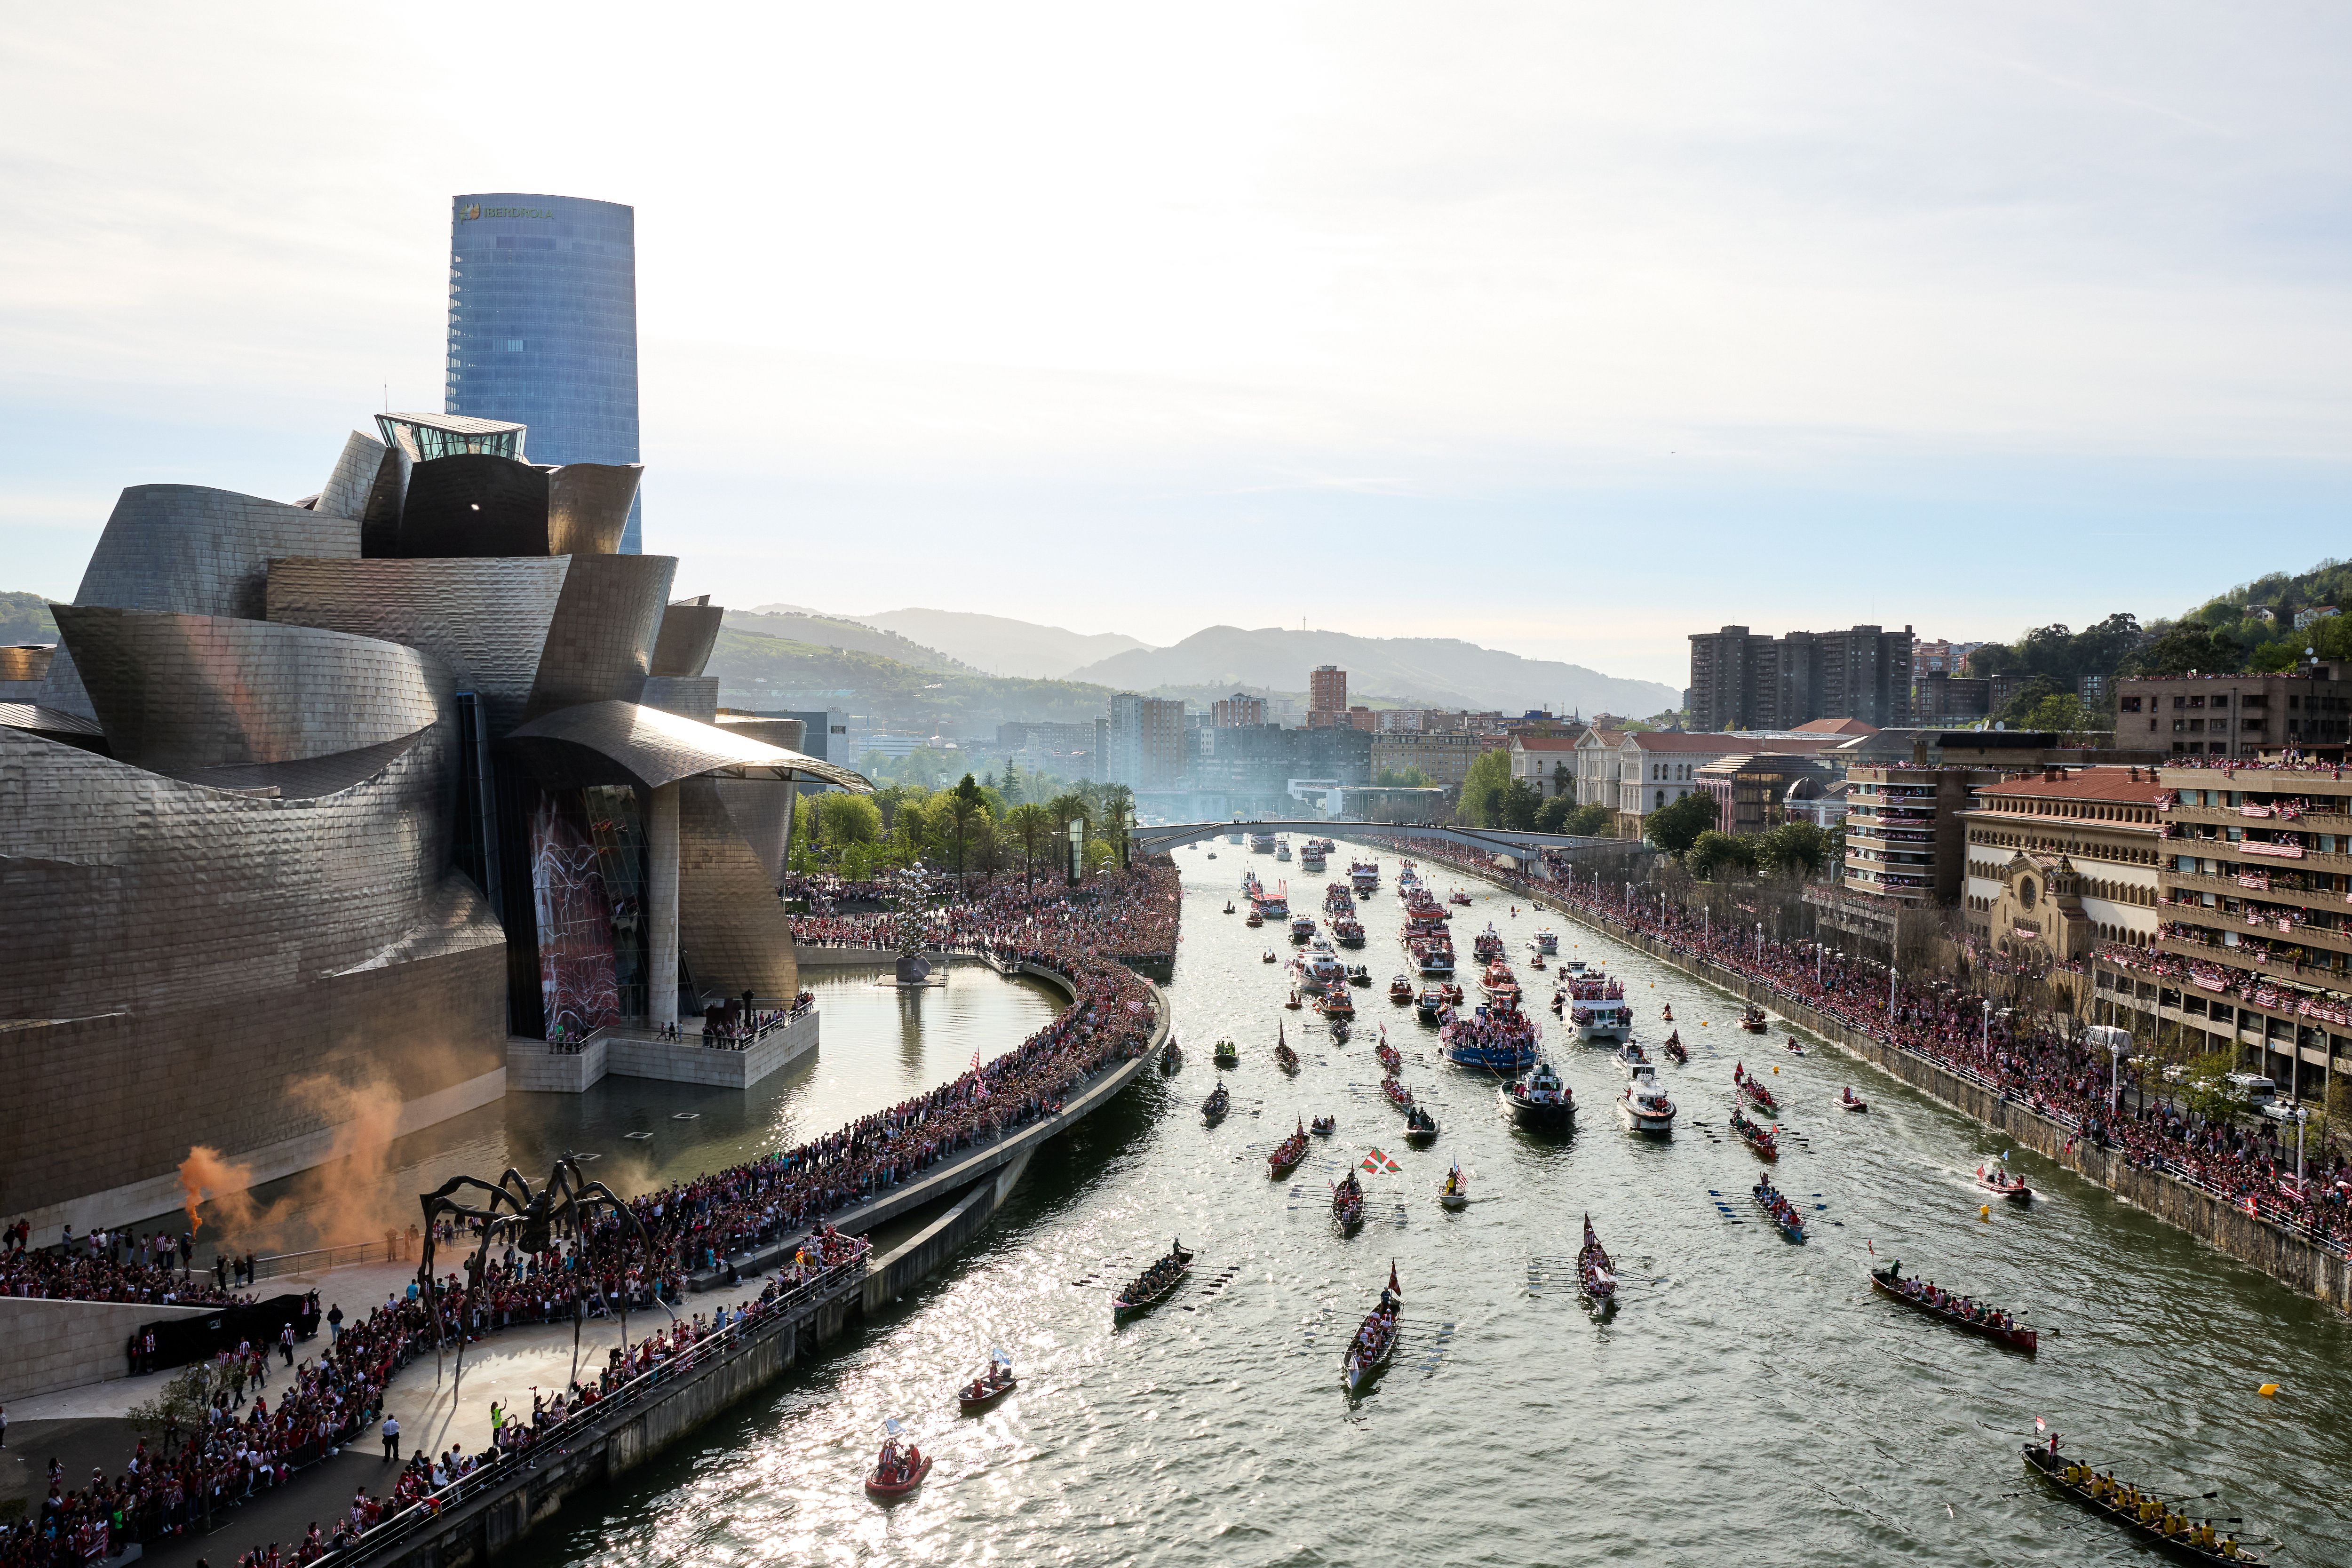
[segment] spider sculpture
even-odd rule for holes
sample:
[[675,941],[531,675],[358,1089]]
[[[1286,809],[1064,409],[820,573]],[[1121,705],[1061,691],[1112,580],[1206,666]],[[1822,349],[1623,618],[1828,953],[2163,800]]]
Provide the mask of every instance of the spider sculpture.
[[[644,1244],[648,1277],[654,1273],[654,1242],[636,1215],[603,1183],[585,1178],[575,1158],[568,1154],[555,1162],[546,1184],[535,1193],[527,1179],[510,1166],[494,1184],[468,1175],[456,1176],[420,1198],[425,1218],[420,1279],[428,1312],[439,1322],[435,1261],[436,1224],[446,1216],[477,1227],[481,1239],[467,1263],[467,1296],[478,1297],[491,1246],[504,1238],[529,1253],[543,1252],[560,1239],[579,1243],[591,1218],[599,1211],[610,1211]],[[483,1194],[480,1204],[467,1204],[452,1194],[470,1187]],[[619,1306],[624,1353],[627,1344],[625,1289]],[[461,1379],[465,1336],[462,1323],[457,1338],[457,1378]],[[574,1305],[574,1363],[576,1373],[582,1315]]]

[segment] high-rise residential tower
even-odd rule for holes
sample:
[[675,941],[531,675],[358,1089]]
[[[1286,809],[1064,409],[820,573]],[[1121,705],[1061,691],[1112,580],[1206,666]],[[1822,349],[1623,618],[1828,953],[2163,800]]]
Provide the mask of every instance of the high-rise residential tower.
[[[453,210],[445,412],[528,426],[528,460],[541,465],[640,461],[633,207],[607,202],[543,195],[487,194],[456,196]],[[620,549],[629,554],[641,550],[641,496],[631,507]]]

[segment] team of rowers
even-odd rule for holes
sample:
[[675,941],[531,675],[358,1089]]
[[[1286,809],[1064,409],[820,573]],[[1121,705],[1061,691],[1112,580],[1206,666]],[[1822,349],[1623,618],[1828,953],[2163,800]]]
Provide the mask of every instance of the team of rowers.
[[[2195,1521],[2175,1510],[2161,1497],[2115,1479],[2111,1472],[2099,1472],[2090,1467],[2069,1461],[2056,1474],[2064,1483],[2084,1492],[2091,1500],[2131,1518],[2168,1538],[2234,1560],[2242,1552],[2235,1536],[2218,1533],[2210,1522]],[[2050,1453],[2055,1458],[2060,1440],[2054,1433],[2050,1439]]]
[[1891,1286],[1905,1296],[1973,1323],[2011,1332],[2019,1327],[2011,1314],[1974,1301],[1972,1298],[1941,1289],[1931,1281],[1901,1279],[1899,1258],[1891,1263],[1885,1276]]

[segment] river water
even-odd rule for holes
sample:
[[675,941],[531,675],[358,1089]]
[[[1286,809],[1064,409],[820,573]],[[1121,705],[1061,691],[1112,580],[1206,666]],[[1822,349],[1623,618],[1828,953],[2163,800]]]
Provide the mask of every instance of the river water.
[[[2013,1161],[2043,1195],[1981,1220],[1971,1170],[2002,1149],[1985,1130],[1820,1047],[1801,1058],[1733,1029],[1727,999],[1554,916],[1563,947],[1624,977],[1651,1045],[1670,1004],[1693,1061],[1660,1069],[1683,1114],[1669,1142],[1629,1138],[1609,1110],[1622,1082],[1604,1050],[1549,1040],[1580,1109],[1572,1136],[1546,1142],[1501,1120],[1492,1083],[1438,1061],[1433,1036],[1383,994],[1399,962],[1393,857],[1364,912],[1375,988],[1357,993],[1361,1026],[1345,1049],[1282,1008],[1282,970],[1259,961],[1267,940],[1221,911],[1245,865],[1289,872],[1225,844],[1180,852],[1187,905],[1171,1000],[1188,1058],[1040,1155],[996,1226],[954,1267],[779,1386],[512,1553],[525,1563],[1522,1564],[1581,1563],[2073,1564],[2140,1557],[2116,1531],[2026,1479],[2017,1452],[2042,1415],[2080,1452],[2147,1485],[2206,1493],[2285,1563],[2352,1562],[2340,1491],[2351,1469],[2352,1324],[2027,1154]],[[1808,1208],[1816,1235],[1795,1246],[1761,1224],[1747,1196],[1759,1162],[1723,1131],[1732,1064],[1771,1057],[1788,1145],[1775,1181]],[[1869,1247],[1946,1284],[2029,1313],[2046,1334],[2039,1359],[2024,1359],[1873,1298],[1864,1279]],[[1358,1402],[1338,1386],[1338,1354],[1394,1262],[1404,1291],[1406,1341],[1388,1375]],[[1113,1329],[1110,1291],[1175,1233],[1200,1251],[1192,1282],[1150,1318]],[[914,1500],[883,1510],[859,1486],[888,1417],[901,1419],[939,1464]],[[1381,1019],[1407,1057],[1406,1081],[1443,1126],[1433,1149],[1404,1149],[1368,1043]],[[1518,956],[1542,917],[1442,868],[1430,881],[1476,896],[1454,919],[1458,947],[1491,920]],[[1574,1292],[1572,1258],[1588,1211],[1626,1278],[1616,1310],[1597,1319]],[[1402,1170],[1366,1179],[1372,1217],[1352,1239],[1330,1225],[1326,1182],[1376,1146]],[[1015,1356],[1024,1385],[985,1417],[960,1419],[950,1394],[994,1345]],[[1328,1111],[1340,1128],[1289,1184],[1268,1181],[1263,1154],[1297,1116]],[[1241,1042],[1234,1116],[1213,1131],[1199,1124],[1218,1034]],[[1472,1205],[1445,1215],[1433,1194],[1450,1160],[1472,1172]],[[1270,1058],[1278,1020],[1307,1059],[1292,1080]],[[1863,1116],[1829,1106],[1849,1081],[1871,1101]],[[930,1082],[957,1066],[909,1039]],[[1301,908],[1319,905],[1319,886],[1294,876]]]

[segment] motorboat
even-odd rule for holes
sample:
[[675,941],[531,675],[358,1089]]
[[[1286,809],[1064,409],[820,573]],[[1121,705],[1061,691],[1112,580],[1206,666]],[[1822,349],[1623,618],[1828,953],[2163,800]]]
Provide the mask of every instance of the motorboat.
[[2029,1203],[2033,1193],[2023,1178],[2011,1175],[1996,1167],[1979,1166],[1975,1173],[1975,1184],[1982,1190],[2015,1203]]
[[1585,1042],[1621,1042],[1632,1038],[1633,1026],[1622,983],[1596,971],[1572,973],[1568,984],[1568,1022],[1579,1039]]
[[1538,1131],[1558,1131],[1565,1129],[1573,1121],[1573,1094],[1549,1061],[1538,1057],[1519,1077],[1498,1090],[1504,1107],[1515,1124]]
[[906,1497],[918,1489],[932,1467],[932,1458],[912,1444],[902,1447],[894,1436],[883,1443],[875,1467],[866,1477],[865,1489],[871,1497],[887,1500]]
[[1238,1067],[1239,1058],[1237,1043],[1231,1037],[1220,1037],[1213,1047],[1213,1063],[1220,1069]]
[[1408,1144],[1422,1148],[1433,1142],[1439,1134],[1440,1129],[1433,1117],[1427,1110],[1416,1104],[1408,1107],[1405,1111],[1405,1134]]
[[1450,893],[1447,902],[1452,905],[1467,907],[1473,903],[1471,896],[1456,889]]
[[1622,1096],[1616,1102],[1618,1113],[1629,1131],[1644,1134],[1670,1134],[1677,1110],[1657,1080],[1651,1066],[1634,1068],[1633,1078]]
[[1256,907],[1253,906],[1244,921],[1245,925],[1253,929],[1261,928],[1265,923],[1264,916]]
[[1661,1047],[1662,1053],[1666,1058],[1678,1065],[1686,1065],[1689,1060],[1689,1052],[1680,1040],[1678,1031],[1671,1033]]
[[1414,990],[1408,976],[1400,973],[1392,977],[1388,989],[1389,1001],[1397,1005],[1411,1005],[1414,999]]
[[1843,1086],[1836,1104],[1843,1110],[1853,1112],[1866,1112],[1868,1109],[1867,1101],[1862,1097],[1855,1095],[1850,1086]]
[[1559,938],[1557,933],[1548,927],[1538,930],[1531,940],[1530,945],[1535,952],[1548,957],[1556,955],[1559,950]]
[[1446,1005],[1444,989],[1435,985],[1425,985],[1414,1000],[1416,1015],[1421,1023],[1437,1024]]
[[1769,1026],[1766,1016],[1761,1009],[1751,1005],[1744,1012],[1739,1021],[1739,1027],[1748,1032],[1757,1034],[1767,1034]]
[[1466,1178],[1456,1161],[1438,1185],[1437,1195],[1441,1207],[1450,1211],[1457,1211],[1466,1206],[1468,1201]]
[[1262,954],[1262,962],[1267,963],[1275,963],[1279,962],[1277,955],[1275,951],[1269,948]]
[[1318,1137],[1329,1137],[1336,1130],[1336,1117],[1325,1115],[1311,1120],[1308,1124],[1309,1132]]
[[967,1415],[982,1413],[1017,1389],[1019,1380],[1013,1373],[1010,1360],[1000,1352],[992,1353],[989,1368],[971,1383],[964,1385],[958,1392],[960,1413]]

